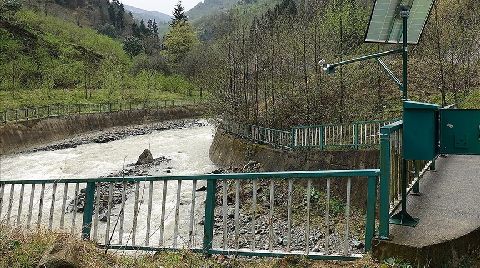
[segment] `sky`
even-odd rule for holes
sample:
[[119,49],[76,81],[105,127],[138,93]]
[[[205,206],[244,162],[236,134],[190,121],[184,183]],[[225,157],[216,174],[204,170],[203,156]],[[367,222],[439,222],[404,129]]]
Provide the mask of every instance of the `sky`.
[[[139,8],[152,11],[158,11],[170,15],[173,13],[174,6],[177,4],[178,0],[121,0],[122,3]],[[200,2],[203,2],[203,0],[182,0],[182,4],[187,11],[193,7]]]

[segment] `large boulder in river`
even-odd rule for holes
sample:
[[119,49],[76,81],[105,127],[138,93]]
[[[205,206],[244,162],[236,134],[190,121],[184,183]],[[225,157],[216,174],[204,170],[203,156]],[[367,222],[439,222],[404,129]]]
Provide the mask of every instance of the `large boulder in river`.
[[150,150],[146,149],[145,149],[141,155],[139,157],[137,163],[136,161],[136,165],[140,165],[149,164],[153,162],[154,160],[153,156]]

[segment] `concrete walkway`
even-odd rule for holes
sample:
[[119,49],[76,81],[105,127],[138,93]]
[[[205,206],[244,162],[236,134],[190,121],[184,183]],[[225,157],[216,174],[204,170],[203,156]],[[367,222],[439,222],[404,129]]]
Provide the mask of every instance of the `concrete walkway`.
[[[421,220],[415,228],[395,225],[390,226],[391,241],[380,244],[377,248],[377,253],[386,257],[401,254],[407,259],[414,257],[417,263],[431,262],[433,260],[444,262],[459,255],[459,252],[480,246],[480,156],[456,156],[450,155],[445,158],[439,157],[436,163],[436,171],[428,171],[420,182],[420,196],[408,195],[408,211],[410,215]],[[468,241],[474,241],[475,245]]]

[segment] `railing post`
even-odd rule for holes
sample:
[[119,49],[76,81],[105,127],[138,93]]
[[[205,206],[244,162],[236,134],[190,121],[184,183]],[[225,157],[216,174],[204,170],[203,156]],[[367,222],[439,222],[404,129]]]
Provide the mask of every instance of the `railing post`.
[[391,159],[390,150],[391,152],[390,143],[390,132],[388,128],[381,128],[380,133],[380,141],[381,145],[380,152],[380,164],[381,168],[380,189],[379,219],[379,239],[389,239],[389,221],[390,199],[390,183]]
[[435,158],[433,159],[432,160],[432,164],[430,166],[429,170],[431,171],[435,171],[436,169],[436,162],[435,164],[436,160]]
[[319,129],[319,137],[320,141],[319,142],[319,146],[320,150],[324,150],[325,145],[324,142],[324,126],[320,126]]
[[367,210],[365,232],[365,251],[367,252],[371,250],[372,246],[372,242],[375,232],[375,212],[376,208],[377,190],[377,176],[368,177],[367,188]]
[[[420,189],[419,185],[420,181],[420,165],[422,164],[418,162],[420,161],[415,161],[413,162],[414,168],[414,175],[417,179],[418,178],[416,183],[413,185],[412,190],[412,195],[419,195],[420,193]],[[408,168],[408,165],[407,166]]]
[[358,123],[354,123],[354,149],[357,150],[359,149],[359,127]]
[[85,199],[85,203],[83,215],[82,234],[82,239],[86,240],[90,239],[90,235],[92,222],[94,206],[95,190],[95,183],[93,182],[88,182],[87,185],[85,195],[86,193]]
[[292,128],[291,133],[291,149],[295,149],[296,145],[296,128]]
[[205,207],[204,233],[203,244],[203,252],[208,255],[212,247],[213,241],[214,221],[215,221],[214,217],[216,188],[217,183],[216,179],[208,179],[207,182],[207,189]]

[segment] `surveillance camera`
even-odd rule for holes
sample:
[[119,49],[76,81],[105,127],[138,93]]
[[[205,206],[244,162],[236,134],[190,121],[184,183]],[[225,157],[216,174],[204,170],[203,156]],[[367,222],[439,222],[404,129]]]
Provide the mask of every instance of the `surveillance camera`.
[[323,67],[324,72],[328,73],[326,74],[331,74],[335,73],[335,67],[333,65],[327,64],[326,63],[325,67]]

